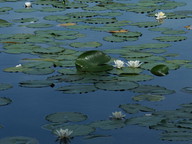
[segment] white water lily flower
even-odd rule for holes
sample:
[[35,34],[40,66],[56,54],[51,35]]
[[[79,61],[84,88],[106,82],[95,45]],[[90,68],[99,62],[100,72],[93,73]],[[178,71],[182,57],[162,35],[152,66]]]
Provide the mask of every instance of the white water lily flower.
[[19,64],[14,67],[18,67],[16,68],[23,66],[20,64]]
[[58,139],[69,139],[70,138],[72,133],[73,133],[73,131],[68,129],[64,129],[60,128],[60,129],[54,131],[54,132],[58,137]]
[[161,12],[159,12],[155,14],[157,20],[158,20],[166,18],[165,13]]
[[32,3],[30,2],[25,2],[25,7],[28,8],[32,7]]
[[115,65],[114,66],[114,67],[119,68],[125,67],[124,66],[124,62],[121,60],[114,60]]
[[142,62],[138,61],[140,60],[136,60],[134,61],[128,61],[127,64],[129,67],[137,68],[141,66]]
[[119,112],[115,111],[117,112],[112,112],[112,114],[111,118],[113,119],[122,120],[124,117],[125,119],[126,114],[125,116],[120,110]]

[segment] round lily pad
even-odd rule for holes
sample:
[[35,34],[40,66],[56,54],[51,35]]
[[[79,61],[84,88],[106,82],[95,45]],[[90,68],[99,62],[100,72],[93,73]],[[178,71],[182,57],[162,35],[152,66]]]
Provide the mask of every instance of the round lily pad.
[[152,21],[147,21],[149,22],[138,22],[130,24],[130,25],[135,26],[147,28],[150,27],[154,27],[160,25],[161,25],[161,23]]
[[36,139],[28,137],[20,136],[15,137],[17,136],[13,137],[8,137],[0,139],[0,144],[17,144],[15,143],[22,144],[39,144],[39,143]]
[[156,110],[152,108],[151,108],[138,104],[123,104],[118,106],[126,112],[130,114],[134,114],[140,112],[138,111],[145,112],[152,112]]
[[110,130],[124,127],[125,126],[124,121],[118,120],[100,120],[102,121],[97,121],[90,124],[90,126],[97,128],[100,128],[106,130]]
[[76,112],[58,112],[56,113],[55,113],[47,115],[45,119],[51,122],[58,123],[74,122],[78,122],[83,121],[87,119],[87,116],[84,114]]
[[53,81],[47,80],[26,80],[28,81],[23,81],[19,83],[21,87],[35,88],[50,87],[54,87],[54,85]]
[[0,83],[0,91],[6,90],[12,88],[12,85],[4,83]]
[[97,88],[105,90],[114,91],[123,91],[133,89],[137,87],[138,85],[137,83],[129,81],[122,81],[118,80],[120,81],[116,81],[102,82],[97,82],[95,85]]
[[93,42],[95,41],[91,42],[84,42],[86,43],[77,42],[71,43],[70,46],[77,48],[96,48],[102,45],[101,43],[97,42]]
[[182,41],[187,39],[187,37],[183,36],[159,36],[161,37],[157,37],[153,39],[156,40],[163,42],[175,42]]
[[164,95],[171,94],[176,93],[174,92],[176,91],[167,89],[164,87],[149,85],[139,85],[138,87],[132,90],[133,91],[139,93],[149,94],[160,95]]
[[2,106],[10,104],[12,101],[11,99],[4,97],[0,97],[0,106]]
[[55,90],[62,91],[63,93],[70,94],[80,94],[84,93],[93,92],[97,90],[97,88],[93,85],[69,85],[61,87],[60,87]]
[[12,25],[12,24],[5,20],[1,19],[0,20],[0,27],[7,27]]
[[43,28],[52,27],[53,25],[52,24],[42,23],[32,23],[34,24],[30,24],[26,25],[26,27],[31,28]]
[[68,129],[73,131],[74,132],[70,135],[73,137],[79,136],[83,136],[88,135],[94,132],[95,130],[96,129],[91,126],[87,125],[68,125],[60,127],[60,128],[64,129]]
[[136,101],[144,101],[142,100],[151,101],[160,101],[164,99],[165,97],[161,95],[145,94],[141,95],[138,95],[133,97],[132,99]]

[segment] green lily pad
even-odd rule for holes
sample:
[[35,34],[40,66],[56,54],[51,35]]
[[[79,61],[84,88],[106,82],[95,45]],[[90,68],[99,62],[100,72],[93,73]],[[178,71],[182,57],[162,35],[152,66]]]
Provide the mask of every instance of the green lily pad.
[[192,93],[192,87],[186,87],[182,88],[182,91],[188,93]]
[[0,27],[7,27],[12,25],[12,24],[5,20],[1,19],[0,20]]
[[153,76],[144,74],[129,74],[124,73],[120,74],[120,77],[118,77],[118,80],[123,81],[131,81],[135,82],[144,81],[152,80],[153,78]]
[[77,48],[96,48],[101,46],[102,44],[98,42],[93,42],[95,41],[91,42],[84,42],[86,43],[77,42],[71,43],[70,46]]
[[0,106],[4,106],[9,104],[13,101],[11,99],[4,97],[0,97]]
[[156,40],[163,42],[175,42],[182,41],[187,39],[187,37],[183,36],[159,36],[161,37],[157,37],[153,39]]
[[39,53],[48,54],[46,53],[51,54],[59,53],[65,51],[65,49],[61,47],[50,47],[46,48],[42,48],[36,49],[34,51],[35,53]]
[[134,82],[128,81],[121,81],[115,80],[117,81],[102,82],[97,82],[95,85],[96,87],[103,90],[116,91],[123,91],[133,89],[139,86],[138,85],[138,84]]
[[162,34],[175,35],[184,34],[188,33],[186,31],[182,30],[169,30],[162,32]]
[[64,129],[68,129],[73,131],[74,132],[70,135],[73,137],[80,136],[85,136],[90,134],[94,132],[95,130],[96,129],[88,125],[68,125],[60,127],[60,128]]
[[180,66],[178,64],[172,63],[165,63],[161,62],[163,63],[157,62],[153,63],[155,62],[151,63],[149,63],[141,65],[141,68],[148,69],[146,70],[150,70],[157,65],[165,65],[171,70],[175,70],[179,68]]
[[145,94],[141,95],[138,95],[133,97],[132,99],[136,101],[142,101],[144,100],[149,101],[153,101],[151,102],[156,101],[160,101],[164,99],[165,97],[161,95]]
[[83,79],[83,76],[76,74],[70,74],[66,75],[57,75],[46,78],[49,80],[56,80],[60,82],[71,82],[78,81]]
[[86,71],[90,72],[90,71],[94,72],[105,71],[112,69],[112,66],[106,64],[110,59],[110,57],[104,53],[100,51],[97,51],[93,50],[91,51],[87,51],[83,53],[79,56],[78,57],[76,60],[75,64],[78,71]]
[[0,12],[5,12],[13,10],[13,8],[11,7],[1,7],[0,10]]
[[191,135],[192,133],[190,132],[172,132],[166,133],[166,132],[162,134],[161,137],[162,140],[173,141],[191,141],[192,140]]
[[130,24],[130,25],[135,26],[147,28],[150,27],[155,27],[159,25],[161,25],[161,23],[152,21],[149,21],[145,22],[138,22]]
[[13,86],[9,84],[4,83],[0,83],[0,91],[6,90],[12,88]]
[[123,46],[123,48],[125,48],[127,50],[133,51],[132,50],[134,51],[135,50],[152,49],[165,48],[172,46],[170,45],[172,44],[163,43],[148,43],[144,44],[136,45]]
[[34,24],[30,24],[26,25],[26,27],[31,28],[46,28],[54,26],[52,24],[42,23],[32,23]]
[[139,85],[138,87],[132,90],[134,92],[147,94],[158,95],[166,95],[175,93],[175,91],[174,90],[170,90],[163,87],[158,86],[146,85]]
[[36,139],[28,137],[20,136],[16,136],[18,137],[7,137],[0,139],[0,144],[16,144],[16,143],[20,144],[24,143],[22,144],[39,144],[39,143]]
[[74,122],[78,122],[83,121],[87,119],[87,116],[84,114],[76,112],[58,112],[56,113],[55,113],[47,115],[45,119],[51,122],[58,123]]
[[100,128],[106,130],[110,130],[119,128],[123,128],[125,126],[124,121],[118,120],[100,120],[102,121],[98,121],[91,123],[90,122],[90,126],[97,128]]
[[126,112],[130,114],[134,114],[140,112],[138,111],[145,112],[151,112],[155,111],[155,109],[140,105],[141,104],[123,104],[118,106]]
[[26,74],[35,75],[46,75],[50,74],[54,72],[54,69],[50,68],[30,68],[28,69],[24,69],[22,72]]
[[97,88],[93,85],[69,85],[61,87],[60,87],[55,90],[62,91],[63,93],[70,94],[80,94],[84,93],[93,92],[97,90]]
[[18,19],[15,19],[12,21],[21,23],[32,22],[37,22],[39,20],[36,18],[22,18]]
[[169,68],[165,65],[158,65],[154,66],[151,70],[151,73],[158,76],[164,76],[168,74],[169,70]]
[[159,124],[160,122],[161,124],[161,120],[162,122],[165,118],[158,116],[156,116],[152,115],[148,116],[144,115],[146,116],[135,117],[127,119],[126,118],[125,124],[130,125],[136,125],[148,127]]
[[84,18],[82,17],[88,18],[93,17],[98,15],[100,13],[93,12],[89,12],[83,11],[85,12],[78,12],[68,13],[67,16],[75,18]]
[[117,20],[114,18],[109,19],[111,18],[89,18],[91,19],[87,19],[83,22],[91,24],[104,24],[115,23]]
[[21,87],[35,88],[50,87],[54,87],[54,85],[53,81],[45,80],[26,80],[28,81],[23,81],[19,83]]
[[127,38],[123,37],[112,36],[108,36],[103,38],[105,41],[112,42],[119,42],[130,41],[134,41],[138,40],[138,37],[125,37]]
[[71,18],[65,15],[47,15],[49,16],[45,16],[44,19],[47,20],[53,21],[66,20],[70,19]]
[[43,12],[54,12],[63,11],[65,9],[60,8],[46,7],[42,7],[40,11]]
[[24,8],[22,9],[18,9],[14,11],[17,13],[29,13],[38,11],[38,9],[33,9],[35,8],[31,9],[32,8],[28,9]]

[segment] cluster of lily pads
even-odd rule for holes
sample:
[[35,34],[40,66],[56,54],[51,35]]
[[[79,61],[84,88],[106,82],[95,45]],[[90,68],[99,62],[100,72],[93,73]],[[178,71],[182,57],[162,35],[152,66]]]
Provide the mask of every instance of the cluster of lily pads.
[[[159,101],[165,99],[164,95],[172,94],[175,92],[160,86],[143,85],[138,82],[152,80],[156,76],[164,76],[168,74],[170,70],[175,70],[183,66],[191,68],[191,61],[185,60],[167,60],[176,56],[175,55],[166,53],[166,48],[171,46],[170,42],[179,42],[187,39],[187,37],[182,35],[188,33],[184,30],[175,30],[171,28],[161,27],[162,23],[161,19],[178,19],[191,18],[192,11],[168,12],[164,13],[158,10],[168,10],[185,5],[185,3],[166,0],[141,0],[137,3],[132,3],[107,0],[74,0],[73,2],[67,1],[66,2],[53,0],[37,0],[33,2],[33,7],[14,10],[12,7],[4,7],[0,8],[0,14],[7,14],[11,11],[24,14],[38,11],[44,13],[61,12],[61,15],[48,15],[43,18],[48,23],[39,23],[39,19],[35,17],[13,19],[11,22],[0,18],[0,28],[9,27],[16,23],[21,27],[40,29],[36,30],[32,33],[4,34],[0,34],[0,42],[4,48],[1,52],[12,54],[31,54],[37,56],[37,58],[30,58],[22,59],[23,63],[4,69],[4,72],[20,72],[31,75],[47,75],[47,78],[42,80],[31,80],[23,81],[18,84],[22,87],[29,87],[33,88],[52,87],[66,94],[79,94],[93,92],[97,90],[120,91],[129,91],[139,93],[131,99],[138,102],[143,100],[152,101]],[[85,120],[89,117],[85,114],[74,112],[60,112],[47,115],[46,118],[50,123],[43,126],[43,128],[49,130],[57,136],[57,140],[62,143],[68,143],[72,137],[81,136],[85,136],[91,138],[102,136],[93,133],[99,128],[106,130],[110,130],[124,127],[127,125],[136,125],[148,127],[151,129],[163,130],[162,135],[162,140],[191,140],[191,128],[190,123],[191,104],[183,104],[182,108],[170,111],[156,111],[152,108],[147,107],[139,104],[122,104],[118,107],[128,114],[136,114],[140,112],[147,112],[140,116],[134,116],[128,119],[122,112],[114,112],[109,119],[96,121],[88,124],[73,124]],[[114,43],[118,43],[130,41],[137,41],[140,37],[145,36],[139,31],[131,31],[123,28],[127,26],[135,26],[139,28],[148,28],[149,31],[158,32],[163,35],[152,39],[159,42],[124,46],[116,48],[107,48],[102,51],[97,49],[103,45],[101,41],[78,42],[79,39],[87,37],[81,30],[87,30],[99,32],[108,34],[102,38],[105,42]],[[154,17],[153,21],[136,22],[132,22],[128,20],[119,21],[117,17],[122,15],[122,12],[132,12],[144,14],[147,13],[147,17]],[[11,138],[0,139],[0,143],[24,141],[34,144],[38,143],[37,140],[26,137],[9,137]],[[11,99],[4,97],[0,97],[0,105],[6,105],[12,103]],[[0,90],[8,89],[12,87],[10,84],[0,84]],[[81,12],[62,13],[68,9],[81,9]],[[182,90],[186,92],[191,92],[191,88],[187,87]],[[128,62],[126,68],[123,62],[118,59],[123,59]],[[35,5],[43,5],[42,9],[37,9]],[[59,23],[56,25],[50,24],[50,20]],[[10,1],[10,0],[0,0],[0,3]],[[61,83],[65,85],[61,87],[57,85]],[[11,0],[13,3],[19,0]],[[45,27],[48,30],[40,30]],[[150,71],[153,74],[145,74]],[[63,30],[54,30],[58,28]],[[118,58],[114,56],[118,54]]]

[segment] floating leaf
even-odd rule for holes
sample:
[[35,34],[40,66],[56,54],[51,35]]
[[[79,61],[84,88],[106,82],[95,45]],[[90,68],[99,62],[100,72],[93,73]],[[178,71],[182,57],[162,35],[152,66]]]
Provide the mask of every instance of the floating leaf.
[[34,22],[37,22],[39,20],[36,18],[22,18],[18,19],[15,19],[12,21],[21,23],[32,22],[30,23]]
[[89,18],[91,19],[87,19],[83,22],[91,24],[106,24],[113,23],[117,21],[115,18],[110,18],[112,19],[108,18]]
[[192,133],[190,132],[167,132],[169,133],[166,132],[162,134],[161,137],[162,140],[175,141],[191,141],[192,140],[191,135]]
[[100,89],[114,91],[123,91],[133,89],[139,86],[138,85],[138,84],[134,82],[128,81],[120,81],[116,80],[116,81],[103,82],[99,82],[95,84],[96,87]]
[[87,116],[81,113],[75,112],[58,112],[56,113],[55,113],[47,115],[45,119],[51,122],[58,123],[74,122],[78,122],[83,121],[87,119]]
[[68,129],[73,131],[74,132],[70,135],[73,137],[80,136],[85,136],[90,134],[94,132],[95,130],[96,129],[88,125],[66,125],[59,128],[65,129]]
[[0,97],[0,106],[2,106],[10,104],[12,101],[11,99],[4,97]]
[[45,80],[26,80],[28,81],[24,81],[19,83],[21,87],[38,88],[47,87],[54,87],[53,81]]
[[154,66],[151,70],[151,73],[158,76],[164,76],[168,74],[169,70],[169,68],[165,65],[158,65]]
[[154,27],[162,24],[158,22],[149,21],[147,22],[138,22],[130,24],[130,25],[135,26],[147,28],[150,27]]
[[39,143],[36,139],[28,137],[18,136],[16,137],[8,137],[0,139],[0,144],[17,144],[15,143],[22,144],[20,143],[27,144],[39,144]]
[[142,100],[151,101],[160,101],[164,99],[165,97],[161,95],[145,94],[141,95],[138,95],[133,97],[132,99],[136,101],[144,101]]
[[192,93],[192,87],[186,87],[182,88],[182,91],[188,93]]
[[161,120],[162,122],[165,118],[158,116],[151,115],[149,116],[144,115],[144,116],[129,118],[130,119],[126,119],[125,124],[130,125],[130,124],[132,125],[136,125],[148,127],[159,124],[160,122],[161,124]]
[[100,51],[96,51],[95,50],[91,51],[87,51],[83,53],[77,58],[75,63],[77,70],[82,71],[93,71],[91,72],[106,71],[112,69],[112,66],[106,64],[110,59],[110,57],[104,53]]
[[53,25],[52,24],[40,23],[34,23],[32,24],[26,25],[26,27],[31,28],[43,28],[52,27]]
[[12,25],[12,24],[5,20],[1,19],[0,20],[0,27],[7,27]]
[[139,111],[144,112],[151,112],[156,111],[152,108],[148,108],[150,107],[143,106],[139,104],[123,104],[118,106],[126,112],[132,114],[138,113]]
[[132,90],[133,91],[139,93],[149,94],[160,95],[172,94],[176,91],[173,90],[170,90],[163,87],[158,86],[146,85],[139,85],[138,87]]
[[106,130],[110,130],[124,127],[125,126],[124,121],[118,120],[100,120],[102,121],[97,121],[90,124],[90,126],[97,128],[100,128]]
[[121,30],[111,31],[108,32],[110,33],[119,33],[128,32],[128,30],[122,29]]
[[59,24],[56,26],[64,26],[62,27],[69,26],[73,26],[77,24],[75,23],[62,23],[64,24]]
[[12,85],[4,83],[0,83],[0,91],[6,90],[12,88]]
[[64,93],[71,94],[80,94],[84,93],[93,92],[97,90],[97,88],[93,85],[67,85],[69,86],[64,86],[56,89],[56,90],[61,91]]
[[157,37],[153,39],[156,40],[163,42],[173,42],[182,41],[187,39],[187,37],[183,36],[159,36],[161,37]]
[[70,46],[77,48],[96,48],[102,45],[101,43],[97,42],[87,42],[83,43],[79,42],[74,42],[76,43],[71,43]]

